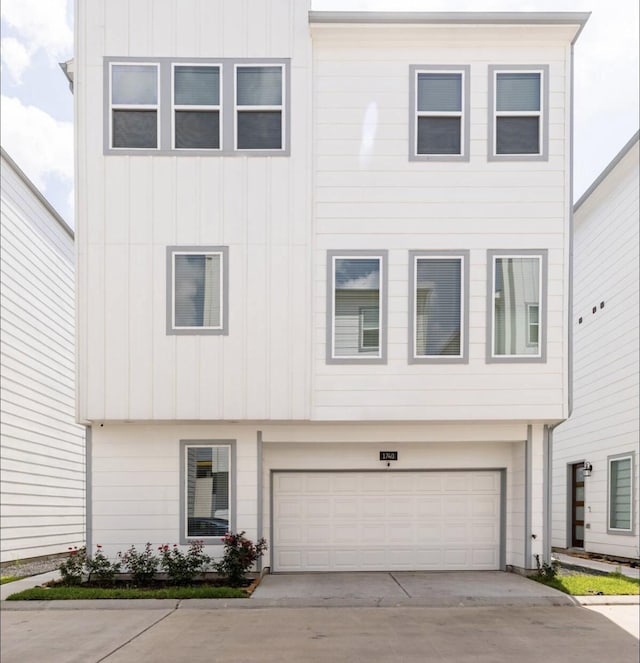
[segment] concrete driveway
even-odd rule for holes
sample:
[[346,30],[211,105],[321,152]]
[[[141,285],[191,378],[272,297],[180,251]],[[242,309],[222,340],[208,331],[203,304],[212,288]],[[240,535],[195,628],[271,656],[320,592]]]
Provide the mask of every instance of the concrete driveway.
[[515,574],[502,572],[408,572],[310,573],[266,575],[253,595],[253,600],[263,606],[304,606],[308,607],[345,606],[361,607],[402,606],[440,607],[483,606],[546,606],[575,605],[575,601],[567,595],[554,589]]

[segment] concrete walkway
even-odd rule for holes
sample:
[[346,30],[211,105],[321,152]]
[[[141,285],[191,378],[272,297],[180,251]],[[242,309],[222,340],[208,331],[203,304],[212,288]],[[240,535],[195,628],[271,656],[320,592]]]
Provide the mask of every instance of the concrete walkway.
[[430,607],[528,606],[575,605],[575,601],[567,595],[554,589],[515,574],[496,571],[478,572],[392,572],[328,573],[302,573],[266,575],[255,591],[252,600],[268,606],[342,607],[346,606],[357,607],[413,606]]

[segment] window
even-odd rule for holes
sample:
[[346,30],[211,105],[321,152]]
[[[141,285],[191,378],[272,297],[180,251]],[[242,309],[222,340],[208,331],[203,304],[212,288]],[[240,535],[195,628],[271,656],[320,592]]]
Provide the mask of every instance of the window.
[[468,275],[466,269],[468,258],[468,252],[421,252],[411,251],[410,256],[409,296],[410,313],[409,363],[467,362],[468,346],[466,330],[466,322],[468,306]]
[[243,150],[280,150],[283,146],[283,80],[283,66],[251,65],[253,66],[236,65],[236,148]]
[[220,135],[220,66],[192,65],[173,65],[173,147],[177,149],[219,149],[221,144]]
[[167,247],[168,299],[167,334],[228,334],[226,302],[227,297],[228,251],[227,247]]
[[443,66],[433,67],[411,66],[410,100],[412,117],[410,121],[411,130],[410,141],[410,160],[467,160],[469,153],[469,66]]
[[190,539],[216,539],[207,543],[221,543],[221,536],[234,529],[234,486],[232,480],[235,462],[235,442],[226,440],[200,441],[181,441],[181,543],[188,543]]
[[112,63],[110,67],[110,97],[111,101],[110,124],[111,145],[115,148],[144,149],[157,149],[159,128],[158,113],[159,86],[158,75],[158,66],[154,64],[133,64]]
[[546,251],[498,252],[489,252],[489,311],[490,315],[488,340],[489,346],[488,353],[488,361],[545,361],[544,335],[546,302]]
[[632,454],[608,458],[609,472],[609,493],[608,526],[609,533],[631,533],[633,529],[632,521],[633,503],[633,456]]
[[548,93],[548,66],[542,67],[489,67],[490,79],[489,87],[490,107],[490,159],[497,160],[502,158],[535,159],[547,159]]
[[104,71],[105,97],[104,154],[196,156],[285,156],[289,154],[290,59],[254,59],[162,58],[106,58]]
[[384,307],[386,284],[386,252],[375,252],[357,251],[349,252],[335,251],[328,254],[329,291],[327,300],[328,306],[327,362],[332,363],[348,363],[352,362],[381,363],[386,362],[385,329],[386,312]]

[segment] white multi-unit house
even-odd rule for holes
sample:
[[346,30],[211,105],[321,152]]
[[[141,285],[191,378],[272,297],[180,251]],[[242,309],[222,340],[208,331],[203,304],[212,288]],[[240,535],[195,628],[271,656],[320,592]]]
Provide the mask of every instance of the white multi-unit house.
[[74,64],[77,156],[78,336],[78,419],[91,428],[89,539],[111,555],[130,546],[202,540],[214,556],[227,529],[266,538],[270,548],[263,562],[273,571],[530,568],[550,551],[549,429],[569,416],[569,289],[571,224],[572,46],[588,16],[580,13],[357,13],[309,11],[309,0],[234,0],[88,1],[76,4],[77,53]]
[[75,260],[73,232],[6,152],[1,150],[0,225],[0,561],[4,563],[66,552],[68,547],[83,545],[85,532],[85,468],[84,427],[75,423],[75,319],[74,274]]
[[573,345],[574,405],[570,419],[555,430],[553,449],[553,525],[552,542],[555,547],[582,549],[586,552],[637,560],[640,556],[639,493],[638,456],[640,452],[639,401],[639,258],[639,137],[637,132],[576,204],[574,210],[574,254]]

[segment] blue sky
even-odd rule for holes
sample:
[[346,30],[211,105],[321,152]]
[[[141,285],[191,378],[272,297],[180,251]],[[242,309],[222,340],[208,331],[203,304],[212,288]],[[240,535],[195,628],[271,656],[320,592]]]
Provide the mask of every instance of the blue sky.
[[[2,95],[1,144],[73,228],[73,99],[66,80],[58,64],[73,57],[73,0],[1,0],[2,68],[1,89]],[[577,199],[638,129],[638,118],[640,114],[638,85],[639,21],[637,0],[487,0],[476,0],[312,0],[312,8],[317,10],[388,11],[591,11],[592,15],[576,46],[574,135],[575,139],[574,193]]]

